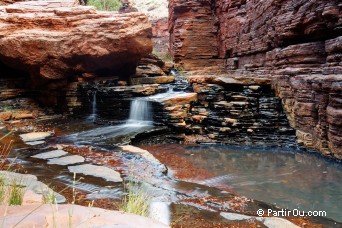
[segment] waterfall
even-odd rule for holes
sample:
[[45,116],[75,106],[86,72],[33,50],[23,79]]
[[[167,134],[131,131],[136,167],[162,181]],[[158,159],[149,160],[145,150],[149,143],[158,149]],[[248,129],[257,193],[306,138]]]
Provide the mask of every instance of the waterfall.
[[92,98],[91,102],[92,106],[92,114],[87,117],[87,120],[93,122],[97,121],[96,120],[97,114],[97,105],[96,92],[95,90],[92,94]]
[[135,126],[146,125],[151,125],[153,124],[153,120],[150,102],[148,100],[140,99],[142,98],[138,98],[131,101],[130,109],[129,118],[126,122],[127,125]]

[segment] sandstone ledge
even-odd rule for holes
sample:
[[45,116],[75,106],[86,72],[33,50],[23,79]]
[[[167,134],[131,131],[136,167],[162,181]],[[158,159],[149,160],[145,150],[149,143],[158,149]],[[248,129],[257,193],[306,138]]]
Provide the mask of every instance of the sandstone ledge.
[[70,2],[63,3],[58,1],[36,1],[31,2],[20,2],[6,6],[0,6],[0,54],[0,61],[13,68],[22,70],[30,74],[34,85],[46,84],[46,80],[67,79],[86,72],[104,72],[108,74],[129,74],[135,71],[136,64],[142,56],[146,55],[152,51],[151,28],[147,18],[144,14],[136,12],[121,14],[117,12],[108,12],[96,11],[94,7],[84,6],[70,6]]

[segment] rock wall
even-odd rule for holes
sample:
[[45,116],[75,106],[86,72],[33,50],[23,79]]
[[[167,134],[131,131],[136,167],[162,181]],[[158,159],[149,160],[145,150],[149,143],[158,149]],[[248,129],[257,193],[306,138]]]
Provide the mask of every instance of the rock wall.
[[[321,0],[310,1],[304,0],[274,0],[260,1],[254,0],[248,1],[234,0],[230,1],[218,0],[215,5],[215,13],[219,22],[218,36],[219,48],[219,57],[226,60],[226,69],[233,70],[268,71],[274,73],[309,73],[313,72],[332,73],[342,73],[341,58],[341,39],[342,31],[340,28],[342,24],[341,9],[341,4],[339,0],[333,0],[329,1]],[[289,67],[297,69],[285,69]]]
[[[325,1],[321,0],[267,0],[263,1],[253,0],[201,0],[185,1],[175,0],[170,2],[170,19],[169,30],[171,34],[170,45],[176,61],[190,71],[194,69],[208,66],[206,72],[212,74],[218,74],[209,67],[217,66],[217,62],[230,75],[241,75],[251,77],[265,77],[272,80],[273,87],[280,98],[292,127],[297,129],[298,140],[307,146],[318,149],[324,154],[341,159],[342,137],[339,128],[342,124],[340,113],[342,109],[340,95],[340,89],[342,77],[342,3],[338,0]],[[203,62],[204,57],[197,53],[216,53]],[[207,18],[207,26],[197,26],[201,18]],[[216,59],[215,63],[210,62],[212,58]],[[192,40],[201,40],[196,43]]]
[[169,44],[168,46],[169,41],[168,20],[168,0],[157,0],[159,1],[151,0],[134,0],[133,6],[139,10],[139,11],[144,13],[148,16],[149,20],[152,25],[152,37],[154,52],[159,54],[163,56],[169,55]]
[[170,50],[174,60],[178,65],[178,67],[187,70],[199,70],[205,67],[216,72],[221,71],[223,66],[224,61],[222,59],[218,59],[219,51],[219,46],[217,41],[218,29],[216,18],[213,14],[211,1],[195,0],[196,1],[174,0],[169,0],[169,21],[170,43]]
[[[209,67],[206,72],[213,73],[218,69],[223,68],[230,72],[246,72],[287,74],[312,73],[337,74],[342,72],[341,60],[342,32],[341,28],[342,22],[341,3],[337,0],[326,1],[322,0],[309,1],[303,0],[269,0],[263,1],[253,0],[247,1],[243,0],[195,0],[191,1],[171,0],[169,6],[170,13],[169,18],[170,44],[171,52],[176,62],[187,70],[192,70],[202,67]],[[209,68],[215,66],[215,71]]]
[[197,135],[206,141],[227,143],[234,144],[257,145],[284,146],[296,146],[295,139],[295,130],[290,126],[282,107],[280,99],[276,97],[274,90],[271,87],[271,81],[265,78],[256,80],[251,78],[237,79],[228,78],[223,76],[190,76],[189,81],[193,88],[194,93],[188,93],[171,96],[162,102],[164,108],[168,111],[169,119],[165,120],[166,124],[175,127],[180,132],[184,132],[189,135]]
[[342,160],[342,76],[338,75],[302,75],[294,77],[284,76],[273,82],[278,96],[282,99],[284,108],[290,122],[291,126],[297,129],[297,133],[298,141],[308,147],[318,149],[324,154]]

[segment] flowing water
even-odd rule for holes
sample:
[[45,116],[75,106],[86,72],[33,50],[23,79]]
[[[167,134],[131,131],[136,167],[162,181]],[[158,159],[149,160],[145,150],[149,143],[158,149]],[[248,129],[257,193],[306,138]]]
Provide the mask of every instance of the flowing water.
[[[206,196],[222,197],[226,198],[230,196],[226,189],[231,189],[239,195],[276,205],[283,208],[293,209],[297,208],[303,211],[316,210],[326,211],[327,217],[342,222],[342,178],[342,164],[330,161],[316,154],[299,151],[291,151],[278,148],[265,148],[214,146],[196,146],[174,145],[168,150],[169,145],[158,145],[157,149],[151,146],[144,147],[149,150],[163,163],[169,168],[169,175],[160,178],[152,177],[144,180],[155,188],[153,195],[159,195],[160,200],[154,200],[151,206],[151,210],[161,213],[157,219],[169,223],[176,220],[175,213],[182,208],[187,208],[192,214],[197,213],[212,219],[214,215],[209,210],[195,209],[188,205],[182,204],[173,204],[182,196],[202,198]],[[131,101],[130,112],[127,120],[123,124],[112,126],[98,127],[88,121],[95,122],[97,117],[96,108],[96,93],[92,93],[92,113],[89,117],[87,123],[82,122],[71,125],[73,123],[64,123],[63,127],[72,129],[74,133],[64,136],[60,142],[70,141],[74,144],[87,145],[93,145],[113,148],[113,146],[128,143],[130,137],[153,128],[153,118],[151,101],[162,102],[170,97],[184,96],[184,92],[176,92],[171,89],[166,93],[156,95],[145,98],[137,98]],[[29,150],[21,143],[15,155],[28,171],[42,179],[46,179],[69,186],[73,181],[66,167],[46,165],[44,161],[38,162],[30,157],[34,154],[49,150],[47,147],[36,148]],[[79,183],[75,188],[89,192],[88,197],[93,199],[100,198],[107,198],[118,199],[122,194],[122,184],[116,184],[108,187],[106,181],[87,177],[85,182]],[[124,156],[119,152],[111,151],[115,156],[120,157],[122,164],[128,164],[133,156],[128,154]],[[174,172],[188,172],[187,168],[192,170],[191,177],[174,179],[173,177]],[[180,168],[172,168],[174,163],[179,163],[185,160],[187,165]],[[222,217],[215,211],[215,221],[221,222]],[[167,157],[160,152],[167,150]],[[138,161],[145,162],[139,158]],[[138,173],[142,170],[138,168]]]
[[65,137],[67,139],[73,141],[79,145],[86,144],[100,143],[101,145],[106,144],[124,144],[129,142],[129,138],[137,134],[153,128],[153,119],[151,107],[149,101],[139,98],[137,98],[131,101],[130,112],[129,117],[124,124],[96,128],[94,129],[72,134]]
[[92,106],[92,113],[87,117],[87,121],[94,122],[96,121],[97,115],[97,95],[96,97],[97,92],[95,91],[93,92],[92,93],[92,98],[91,102]]

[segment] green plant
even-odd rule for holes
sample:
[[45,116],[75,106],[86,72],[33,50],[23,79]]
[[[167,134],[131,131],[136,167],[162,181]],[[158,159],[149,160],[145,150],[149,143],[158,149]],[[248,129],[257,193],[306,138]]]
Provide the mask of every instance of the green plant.
[[134,181],[133,177],[130,177],[129,181],[127,184],[127,189],[125,189],[126,194],[124,196],[121,203],[120,208],[122,211],[139,215],[147,217],[149,212],[149,208],[152,198],[146,191],[145,188],[136,181]]
[[10,187],[9,200],[8,204],[11,205],[21,205],[23,200],[24,192],[24,186],[19,183],[19,185],[15,179],[13,179],[11,184]]
[[121,6],[121,1],[119,0],[89,0],[87,4],[88,5],[95,6],[98,10],[103,11],[118,11]]

